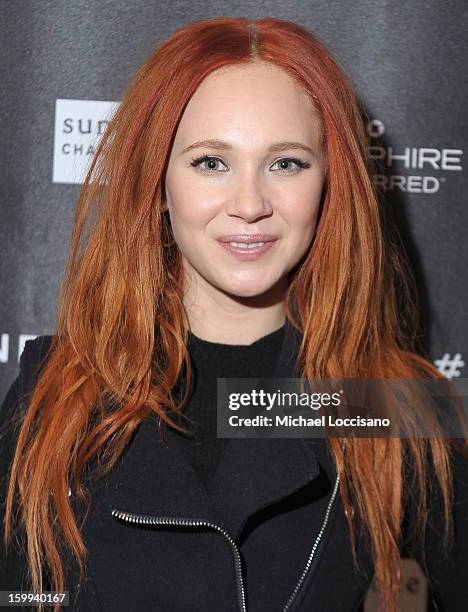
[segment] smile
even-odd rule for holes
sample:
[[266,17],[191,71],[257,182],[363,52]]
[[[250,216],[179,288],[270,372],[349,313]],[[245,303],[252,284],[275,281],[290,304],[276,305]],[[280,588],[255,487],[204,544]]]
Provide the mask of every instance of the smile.
[[266,242],[247,243],[239,242],[224,242],[217,240],[217,242],[225,251],[241,260],[247,261],[254,260],[271,250],[278,240],[274,240]]
[[262,242],[252,243],[230,242],[226,244],[229,244],[237,248],[252,248],[256,247],[261,246],[266,243]]

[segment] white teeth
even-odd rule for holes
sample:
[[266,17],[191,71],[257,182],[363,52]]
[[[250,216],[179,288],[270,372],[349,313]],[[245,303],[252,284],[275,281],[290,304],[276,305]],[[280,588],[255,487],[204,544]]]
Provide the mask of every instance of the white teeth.
[[252,243],[246,243],[230,242],[229,244],[234,247],[239,248],[252,248],[256,247],[261,246],[265,243],[264,242]]

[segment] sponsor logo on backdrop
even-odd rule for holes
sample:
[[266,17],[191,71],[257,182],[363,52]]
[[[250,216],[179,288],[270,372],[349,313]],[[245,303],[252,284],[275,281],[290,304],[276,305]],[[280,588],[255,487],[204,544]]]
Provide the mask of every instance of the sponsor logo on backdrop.
[[[380,170],[373,175],[375,185],[385,191],[395,191],[430,194],[438,192],[451,173],[463,170],[462,162],[463,150],[458,148],[417,147],[403,143],[393,147],[385,144],[386,126],[380,119],[372,119],[366,126],[370,139],[369,156],[376,161]],[[106,128],[119,103],[111,101],[87,100],[57,99],[55,111],[54,155],[53,168],[53,183],[62,183],[82,184],[98,141]]]
[[99,139],[104,132],[119,103],[108,101],[57,99],[55,109],[55,122],[53,168],[53,183],[65,183],[82,184],[84,180]]
[[370,138],[369,154],[372,159],[376,160],[380,171],[374,174],[373,179],[376,186],[381,189],[392,192],[397,191],[408,193],[421,193],[428,194],[437,193],[453,172],[459,172],[463,170],[462,163],[463,149],[454,148],[416,147],[403,143],[396,146],[387,146],[384,141],[386,127],[382,121],[375,119],[367,123],[367,131]]

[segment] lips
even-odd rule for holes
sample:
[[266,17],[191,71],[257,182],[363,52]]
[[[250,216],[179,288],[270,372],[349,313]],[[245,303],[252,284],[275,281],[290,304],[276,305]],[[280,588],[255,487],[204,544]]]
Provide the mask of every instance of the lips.
[[217,239],[219,241],[225,243],[233,242],[240,243],[244,243],[251,244],[249,243],[268,242],[272,242],[278,239],[277,236],[265,234],[239,234],[235,235],[231,235],[223,236]]
[[248,244],[235,241],[223,242],[219,240],[217,241],[220,247],[226,251],[232,256],[241,261],[247,262],[256,260],[268,252],[274,249],[277,241],[276,239],[274,240],[264,241],[260,241],[257,243],[251,243]]

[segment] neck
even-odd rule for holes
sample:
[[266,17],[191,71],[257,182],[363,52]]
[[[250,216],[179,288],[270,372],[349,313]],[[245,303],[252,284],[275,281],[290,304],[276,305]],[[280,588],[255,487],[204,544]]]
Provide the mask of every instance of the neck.
[[190,325],[190,329],[198,338],[212,342],[227,344],[251,344],[260,338],[281,328],[285,322],[285,290],[284,283],[279,283],[261,295],[249,297],[240,297],[227,294],[211,287],[209,291],[198,291],[196,295],[192,293],[185,296],[184,302]]

